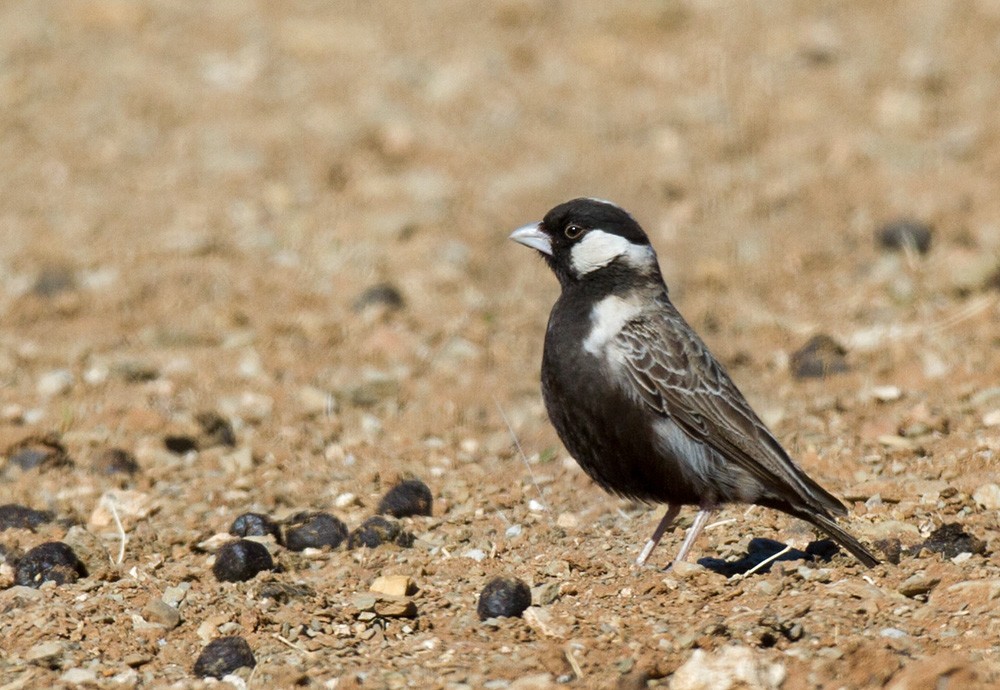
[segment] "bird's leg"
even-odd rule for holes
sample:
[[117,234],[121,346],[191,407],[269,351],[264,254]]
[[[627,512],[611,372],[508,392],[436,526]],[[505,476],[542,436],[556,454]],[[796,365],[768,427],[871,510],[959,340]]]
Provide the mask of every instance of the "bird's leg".
[[706,504],[702,504],[691,526],[688,531],[674,562],[684,561],[695,541],[702,531],[711,515],[716,509],[714,505]]
[[663,535],[676,518],[680,511],[680,505],[669,505],[663,517],[654,532],[652,536],[647,542],[636,561],[636,566],[642,566],[651,554],[661,539]]

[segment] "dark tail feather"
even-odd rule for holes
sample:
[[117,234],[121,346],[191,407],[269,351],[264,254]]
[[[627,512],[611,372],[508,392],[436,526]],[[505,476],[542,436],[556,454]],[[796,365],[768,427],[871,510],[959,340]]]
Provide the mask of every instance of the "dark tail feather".
[[855,538],[840,526],[831,518],[818,513],[800,514],[802,518],[823,530],[840,545],[852,554],[867,567],[873,567],[879,564],[879,560]]

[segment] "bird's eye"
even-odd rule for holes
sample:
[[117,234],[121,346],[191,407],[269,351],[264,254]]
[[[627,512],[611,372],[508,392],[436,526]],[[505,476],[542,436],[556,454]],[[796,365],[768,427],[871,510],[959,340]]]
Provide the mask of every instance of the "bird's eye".
[[574,224],[566,226],[564,232],[565,236],[569,239],[574,240],[580,237],[584,233],[584,228]]

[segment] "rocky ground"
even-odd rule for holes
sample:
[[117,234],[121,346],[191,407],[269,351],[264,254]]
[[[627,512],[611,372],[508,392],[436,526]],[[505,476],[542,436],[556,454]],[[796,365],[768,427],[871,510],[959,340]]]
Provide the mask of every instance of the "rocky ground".
[[[976,688],[1000,684],[1000,565],[997,561],[1000,430],[1000,131],[1000,4],[993,0],[960,3],[669,2],[183,3],[4,3],[0,13],[0,504],[25,505],[0,511],[0,687],[190,687],[237,659],[229,684],[248,687],[429,688],[667,687],[672,688]],[[846,524],[887,561],[872,570],[822,548],[807,525],[764,509],[726,508],[696,545],[693,564],[663,572],[682,535],[669,533],[646,569],[631,564],[661,513],[605,495],[567,457],[545,417],[537,385],[541,338],[557,285],[542,263],[505,236],[559,202],[579,194],[615,199],[648,228],[676,302],[803,467],[852,507]],[[430,487],[432,513],[399,518],[412,543],[291,550],[288,531],[301,511],[328,512],[356,531],[399,480],[417,478]],[[239,553],[265,569],[249,580],[219,581],[230,524],[248,510],[272,517],[283,529]],[[519,577],[532,592],[522,616],[479,619],[479,594],[493,577]],[[83,562],[47,562],[30,549],[53,540],[66,543]],[[741,575],[777,542],[794,548],[769,569]],[[219,662],[197,658],[211,641],[242,637]],[[901,242],[880,233],[886,223],[909,220]],[[818,334],[828,339],[806,361],[795,353]]]

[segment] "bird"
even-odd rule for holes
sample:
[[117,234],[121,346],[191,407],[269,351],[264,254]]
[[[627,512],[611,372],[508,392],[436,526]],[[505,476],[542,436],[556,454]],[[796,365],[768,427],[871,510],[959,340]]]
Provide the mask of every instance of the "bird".
[[645,503],[667,504],[665,513],[635,562],[643,566],[684,505],[699,509],[673,562],[684,561],[713,512],[727,504],[753,504],[781,511],[816,526],[870,568],[880,560],[834,520],[848,514],[845,505],[806,474],[759,418],[722,365],[671,302],[653,246],[639,223],[624,208],[603,199],[577,198],[553,207],[542,220],[516,229],[509,239],[538,251],[558,280],[561,290],[547,321],[541,365],[541,389],[546,411],[562,443],[586,473],[607,492]]

